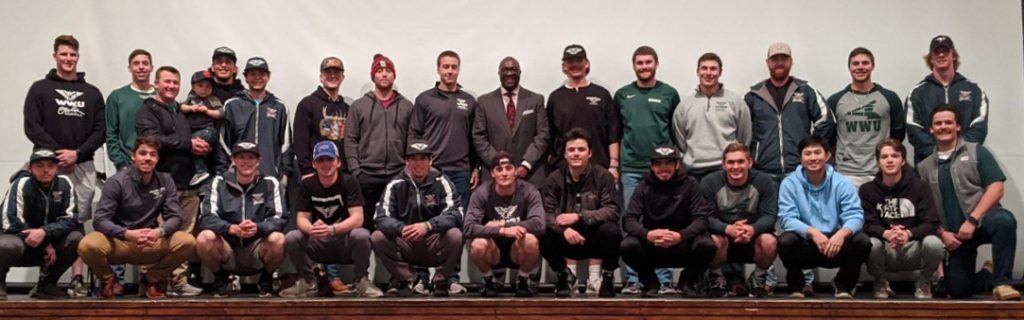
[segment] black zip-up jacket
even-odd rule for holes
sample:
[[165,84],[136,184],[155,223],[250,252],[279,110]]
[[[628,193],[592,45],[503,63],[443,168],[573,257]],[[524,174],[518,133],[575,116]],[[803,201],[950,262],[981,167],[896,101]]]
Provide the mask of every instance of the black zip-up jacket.
[[[169,237],[175,232],[179,230],[182,222],[178,194],[172,179],[168,174],[160,172],[153,172],[152,180],[147,184],[143,184],[141,175],[135,167],[130,167],[120,171],[109,179],[104,185],[99,204],[94,213],[93,220],[93,226],[95,230],[109,237],[125,240],[125,234],[128,229],[159,228],[163,230],[164,237]],[[162,224],[157,218],[162,218]]]
[[354,101],[348,114],[344,145],[345,149],[344,153],[347,167],[357,179],[363,173],[378,177],[390,177],[400,174],[404,165],[404,158],[410,118],[413,104],[402,96],[398,91],[394,91],[395,96],[388,108],[384,108],[371,90],[358,100]]
[[648,232],[653,229],[667,229],[681,233],[683,243],[708,232],[708,216],[714,211],[714,207],[701,194],[696,180],[686,174],[684,170],[678,170],[675,176],[667,181],[662,181],[649,171],[635,190],[625,215],[622,221],[622,227],[626,234],[646,241]]
[[11,188],[1,206],[2,232],[12,234],[23,239],[27,236],[20,232],[27,229],[41,228],[46,231],[45,244],[62,238],[72,231],[78,229],[76,197],[71,180],[66,176],[58,174],[48,187],[42,185],[26,171],[22,171],[12,181]]
[[406,225],[427,221],[429,226],[428,233],[441,233],[453,228],[462,228],[463,211],[459,195],[455,190],[454,185],[447,177],[435,169],[431,169],[423,183],[418,184],[414,182],[407,172],[402,173],[389,182],[384,191],[382,199],[377,205],[375,220],[377,230],[382,232],[390,238],[400,237],[402,228]]
[[51,69],[45,78],[32,84],[27,94],[24,106],[24,132],[35,148],[45,148],[53,150],[72,149],[77,151],[77,164],[93,160],[95,151],[105,143],[105,104],[103,96],[97,88],[85,81],[85,73],[79,72],[75,80],[67,81],[57,76],[56,69]]
[[[297,106],[293,124],[293,142],[292,146],[301,175],[309,174],[316,172],[312,166],[312,155],[314,146],[321,141],[329,140],[334,143],[339,153],[339,159],[345,160],[344,147],[344,140],[347,117],[350,107],[339,94],[336,100],[331,100],[322,87],[318,87],[315,91],[301,100]],[[325,117],[340,117],[342,122],[340,126],[340,131],[326,130],[327,134],[340,134],[336,137],[323,136],[325,131],[322,127]],[[344,171],[349,173],[348,166],[343,166]]]
[[907,174],[910,166],[904,166],[904,173],[899,181],[892,187],[884,186],[881,174],[876,175],[875,180],[864,184],[860,188],[859,193],[865,216],[863,231],[872,237],[883,238],[884,231],[895,225],[902,225],[911,232],[911,240],[922,240],[925,236],[937,234],[939,222],[939,214],[929,186],[925,181],[913,174]]
[[[157,167],[157,171],[169,173],[173,179],[176,187],[180,190],[190,189],[190,181],[195,172],[194,158],[192,153],[191,132],[189,122],[185,115],[181,112],[177,103],[169,105],[158,101],[153,98],[145,99],[143,106],[138,110],[136,122],[138,136],[150,135],[156,137],[162,147],[159,151],[160,157]],[[211,145],[210,152],[214,152],[215,145]]]
[[[220,101],[225,102],[229,99],[241,94],[245,91],[244,87],[241,80],[239,78],[235,78],[230,85],[223,85],[213,81],[212,91],[212,95],[220,100]],[[212,73],[214,71],[208,70]]]
[[438,82],[434,87],[423,92],[417,97],[413,106],[409,122],[408,134],[409,138],[416,138],[425,140],[434,148],[432,157],[433,165],[443,171],[459,171],[469,170],[476,167],[477,161],[471,138],[474,113],[477,107],[476,98],[461,89],[461,85],[454,93],[441,90]]
[[620,205],[614,200],[615,186],[614,179],[606,169],[594,163],[590,163],[580,176],[579,181],[573,181],[568,165],[550,174],[545,180],[542,193],[544,206],[546,214],[546,225],[549,230],[562,234],[565,228],[555,226],[555,220],[561,213],[578,213],[581,219],[572,227],[577,230],[582,230],[586,227],[608,221],[619,221],[620,215]]
[[[210,230],[223,238],[234,248],[244,247],[274,232],[282,232],[286,221],[284,202],[284,198],[280,184],[276,178],[263,176],[258,174],[248,186],[242,186],[238,183],[235,171],[230,171],[221,176],[217,176],[212,182],[210,194],[203,200],[199,225],[205,230]],[[238,224],[245,220],[250,220],[257,224],[257,231],[254,237],[246,239],[242,239],[228,233],[229,227],[234,224]]]

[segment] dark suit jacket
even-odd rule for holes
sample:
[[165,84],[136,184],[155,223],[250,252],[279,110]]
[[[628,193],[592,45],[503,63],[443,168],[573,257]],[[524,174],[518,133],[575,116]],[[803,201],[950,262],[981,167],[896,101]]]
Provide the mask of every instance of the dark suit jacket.
[[536,172],[542,170],[543,162],[547,148],[549,128],[544,101],[544,97],[520,86],[516,104],[516,115],[513,128],[509,129],[505,102],[504,104],[500,88],[481,96],[477,98],[478,106],[474,118],[472,137],[475,149],[485,167],[490,168],[492,158],[501,150],[507,151],[512,157],[513,161],[517,167],[525,160],[532,166],[527,181]]

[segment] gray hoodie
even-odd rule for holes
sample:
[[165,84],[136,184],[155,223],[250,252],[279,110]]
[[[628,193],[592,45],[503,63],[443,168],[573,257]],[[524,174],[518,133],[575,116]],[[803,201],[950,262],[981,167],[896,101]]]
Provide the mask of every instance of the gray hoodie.
[[672,122],[672,130],[675,136],[678,147],[683,156],[683,165],[689,172],[714,170],[720,167],[722,156],[722,152],[730,142],[739,142],[749,146],[751,139],[751,125],[750,110],[743,98],[733,92],[720,87],[719,91],[708,97],[697,88],[694,93],[682,97],[681,103],[674,111]]
[[380,177],[389,177],[399,173],[404,166],[404,158],[409,122],[413,104],[396,91],[393,102],[385,109],[372,91],[352,103],[349,110],[344,141],[346,164],[353,175],[357,177],[362,174],[367,174]]

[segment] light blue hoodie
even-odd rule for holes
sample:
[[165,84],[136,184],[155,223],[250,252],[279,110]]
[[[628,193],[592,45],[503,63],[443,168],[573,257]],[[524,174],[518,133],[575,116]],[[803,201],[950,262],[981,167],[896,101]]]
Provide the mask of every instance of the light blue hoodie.
[[826,165],[826,177],[821,185],[813,185],[809,182],[802,165],[798,165],[795,171],[784,179],[781,185],[779,195],[779,219],[783,230],[795,232],[808,239],[807,228],[813,227],[829,237],[843,227],[850,229],[854,233],[860,231],[864,222],[864,215],[859,196],[857,191],[847,177],[835,171],[831,165]]

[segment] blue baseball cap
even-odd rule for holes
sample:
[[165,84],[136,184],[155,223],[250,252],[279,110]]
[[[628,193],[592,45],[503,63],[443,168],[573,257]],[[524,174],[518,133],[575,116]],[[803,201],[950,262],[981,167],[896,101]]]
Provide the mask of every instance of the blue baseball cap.
[[339,159],[339,154],[336,147],[334,143],[330,141],[321,141],[315,145],[313,155],[314,160],[318,159],[322,157],[329,157],[333,159]]

